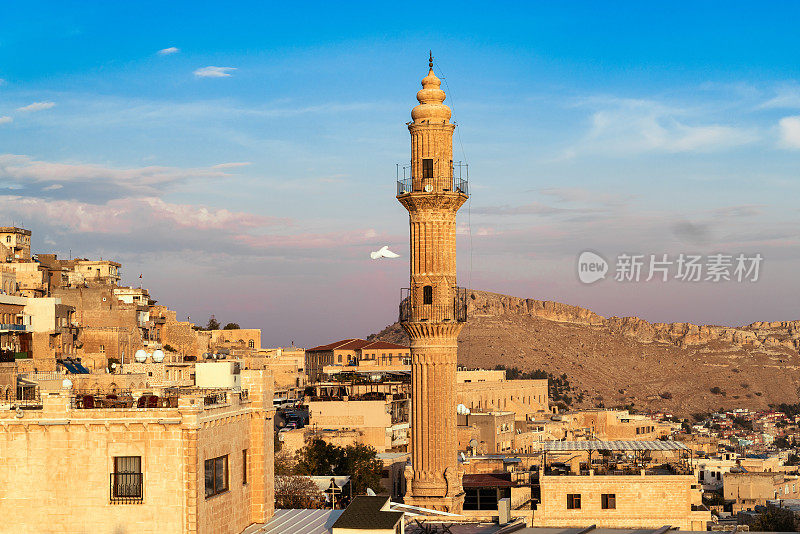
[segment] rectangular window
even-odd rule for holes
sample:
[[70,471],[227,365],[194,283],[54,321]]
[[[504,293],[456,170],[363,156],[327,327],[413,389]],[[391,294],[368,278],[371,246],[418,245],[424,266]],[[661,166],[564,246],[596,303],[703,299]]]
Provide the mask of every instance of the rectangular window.
[[616,498],[615,494],[601,494],[601,505],[602,509],[616,509]]
[[567,494],[567,509],[581,509],[581,494]]
[[211,459],[205,461],[205,494],[206,498],[222,493],[228,490],[228,455],[223,456]]
[[433,159],[422,159],[422,179],[428,179],[433,178]]
[[242,480],[243,486],[247,484],[248,461],[248,452],[245,448],[242,452]]
[[114,457],[114,471],[111,475],[111,482],[110,499],[112,503],[138,503],[142,502],[143,496],[143,475],[141,469],[141,456],[125,456],[123,457]]
[[99,350],[100,353],[105,353],[105,349],[104,345],[100,345]]

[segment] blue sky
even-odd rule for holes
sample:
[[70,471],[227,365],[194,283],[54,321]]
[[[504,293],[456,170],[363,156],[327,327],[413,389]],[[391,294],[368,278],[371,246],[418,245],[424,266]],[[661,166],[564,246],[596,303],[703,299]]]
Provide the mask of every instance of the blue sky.
[[[27,3],[4,8],[0,31],[0,221],[30,226],[36,251],[116,259],[124,263],[125,282],[138,283],[139,273],[157,300],[202,323],[213,313],[221,320],[264,329],[264,344],[312,344],[374,332],[394,320],[400,287],[407,285],[407,214],[393,197],[395,164],[409,158],[408,121],[431,48],[458,127],[455,156],[470,163],[472,198],[459,217],[459,278],[463,286],[585,306],[604,315],[637,315],[649,320],[731,324],[795,318],[800,260],[797,205],[800,152],[800,80],[796,30],[798,3],[639,3],[450,3],[426,4],[236,3]],[[575,276],[577,254],[589,248],[612,260],[620,253],[663,254],[761,253],[765,260],[757,283],[622,283],[607,279],[586,287]],[[367,254],[387,243],[404,258],[374,263]]]

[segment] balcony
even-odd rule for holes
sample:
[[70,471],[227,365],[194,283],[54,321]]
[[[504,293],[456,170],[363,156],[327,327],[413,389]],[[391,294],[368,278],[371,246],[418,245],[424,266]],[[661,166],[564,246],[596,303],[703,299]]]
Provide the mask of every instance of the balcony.
[[441,175],[434,174],[412,177],[411,165],[397,165],[396,172],[397,196],[401,196],[414,192],[441,193],[459,193],[469,197],[468,164],[459,162],[453,164],[449,174]]
[[15,332],[22,332],[20,333],[28,332],[30,327],[29,325],[19,324],[0,324],[0,333]]
[[399,306],[399,319],[400,323],[409,322],[446,323],[455,322],[466,322],[467,316],[467,304],[466,289],[462,287],[454,287],[452,301],[445,304],[426,304],[415,302],[411,295],[411,291],[408,287],[401,290],[401,302]]
[[110,473],[110,502],[116,504],[137,504],[143,502],[143,473]]

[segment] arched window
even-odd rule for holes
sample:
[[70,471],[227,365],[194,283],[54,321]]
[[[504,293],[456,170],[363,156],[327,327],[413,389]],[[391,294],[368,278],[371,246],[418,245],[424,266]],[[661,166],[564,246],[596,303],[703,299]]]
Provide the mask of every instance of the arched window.
[[250,348],[254,348],[254,339],[253,341],[252,339],[248,341],[248,347]]
[[429,305],[433,303],[433,290],[432,286],[428,285],[423,287],[423,305]]

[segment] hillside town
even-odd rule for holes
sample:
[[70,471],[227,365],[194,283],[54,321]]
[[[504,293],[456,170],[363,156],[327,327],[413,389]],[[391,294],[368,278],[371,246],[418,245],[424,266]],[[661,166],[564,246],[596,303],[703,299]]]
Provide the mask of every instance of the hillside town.
[[31,230],[15,226],[0,227],[0,413],[3,493],[0,509],[20,526],[15,532],[359,533],[446,532],[454,533],[569,532],[615,529],[630,532],[776,530],[800,513],[799,406],[781,405],[760,413],[739,409],[682,417],[621,406],[574,408],[565,399],[570,393],[569,377],[542,370],[507,368],[489,361],[481,369],[458,365],[458,336],[467,319],[468,290],[455,285],[455,216],[469,196],[468,176],[454,173],[450,112],[431,56],[409,127],[413,158],[408,177],[398,177],[396,198],[409,212],[412,244],[411,279],[399,305],[399,320],[410,344],[347,337],[313,347],[271,346],[259,330],[210,318],[205,325],[184,321],[145,287],[122,285],[124,265],[111,259],[64,258],[31,249]]

